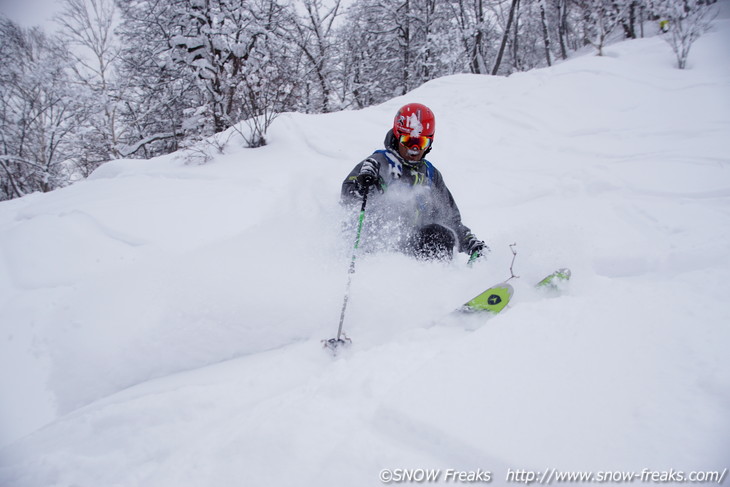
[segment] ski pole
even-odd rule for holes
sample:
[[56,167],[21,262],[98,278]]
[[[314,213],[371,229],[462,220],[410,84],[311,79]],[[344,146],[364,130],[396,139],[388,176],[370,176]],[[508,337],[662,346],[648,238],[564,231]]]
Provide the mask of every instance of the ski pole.
[[355,272],[355,264],[361,236],[369,187],[365,187],[358,222],[355,242],[348,272],[348,278],[342,307],[340,317],[337,335],[335,339],[329,339],[326,345],[332,348],[336,347],[339,344],[343,344],[346,342],[341,338],[343,334],[342,330],[351,287],[352,277]]

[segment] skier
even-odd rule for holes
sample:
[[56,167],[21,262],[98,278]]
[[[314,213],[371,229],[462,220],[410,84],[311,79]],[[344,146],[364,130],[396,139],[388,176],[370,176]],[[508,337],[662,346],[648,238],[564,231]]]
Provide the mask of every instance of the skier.
[[454,248],[469,255],[472,260],[486,254],[489,250],[483,241],[476,238],[469,228],[462,224],[459,210],[439,170],[423,157],[431,150],[435,131],[435,116],[427,106],[417,103],[410,103],[399,109],[395,117],[392,130],[388,131],[385,138],[385,149],[377,151],[354,167],[342,184],[341,198],[342,204],[357,206],[367,193],[367,225],[363,245],[372,249],[394,249],[424,259],[451,260]]

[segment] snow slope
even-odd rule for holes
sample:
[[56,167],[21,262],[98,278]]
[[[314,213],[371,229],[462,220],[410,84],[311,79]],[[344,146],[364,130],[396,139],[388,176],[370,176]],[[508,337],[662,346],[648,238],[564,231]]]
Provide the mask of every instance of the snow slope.
[[[229,144],[207,164],[189,164],[180,153],[147,161],[114,161],[69,188],[0,203],[0,486],[382,485],[377,476],[384,467],[491,471],[493,485],[503,485],[510,470],[722,470],[730,465],[730,305],[730,19],[722,14],[713,30],[694,44],[688,70],[676,71],[670,46],[655,37],[610,46],[605,57],[586,55],[546,69],[502,77],[459,75],[436,80],[405,96],[372,108],[322,115],[283,114],[271,127],[268,147],[242,150],[234,132],[218,136]],[[335,335],[354,235],[342,234],[339,185],[352,166],[379,146],[397,108],[410,100],[428,104],[438,116],[437,141],[429,158],[441,169],[467,224],[494,249],[487,261],[468,269],[463,254],[451,265],[417,262],[397,254],[366,255],[358,260],[345,326],[355,345],[336,359],[321,350],[319,340]],[[485,324],[439,319],[452,308],[510,274],[510,244],[517,242],[515,299],[508,311]],[[569,291],[556,299],[536,295],[530,284],[560,266],[571,266],[574,276]]]

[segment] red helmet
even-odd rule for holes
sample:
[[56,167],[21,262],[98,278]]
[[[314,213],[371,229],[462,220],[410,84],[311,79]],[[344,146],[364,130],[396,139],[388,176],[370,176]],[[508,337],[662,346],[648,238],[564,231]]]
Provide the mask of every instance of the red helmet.
[[410,103],[400,108],[394,119],[393,132],[396,138],[405,135],[433,137],[435,130],[435,117],[433,113],[429,108],[422,104],[416,103]]

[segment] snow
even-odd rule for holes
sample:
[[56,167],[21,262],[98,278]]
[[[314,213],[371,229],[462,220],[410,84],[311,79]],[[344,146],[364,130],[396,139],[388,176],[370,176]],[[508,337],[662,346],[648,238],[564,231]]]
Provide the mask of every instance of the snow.
[[[377,107],[322,115],[282,114],[271,127],[266,148],[244,149],[235,130],[218,136],[227,146],[207,164],[187,164],[183,153],[147,161],[123,160],[106,163],[88,179],[51,193],[0,203],[0,485],[21,486],[378,485],[381,469],[414,468],[492,472],[492,485],[504,485],[510,470],[722,470],[730,466],[730,306],[730,21],[725,14],[693,47],[688,70],[677,70],[671,48],[658,37],[612,44],[604,57],[584,55],[545,69],[503,77],[461,75],[439,79]],[[353,166],[379,146],[397,108],[410,101],[427,104],[438,117],[439,131],[429,159],[442,171],[468,226],[493,249],[488,259],[469,269],[462,254],[452,264],[422,263],[398,254],[369,254],[358,258],[344,327],[355,344],[335,358],[321,349],[320,340],[336,334],[354,236],[341,233],[340,221],[350,218],[338,206],[340,183]],[[510,244],[517,242],[515,297],[507,311],[488,321],[441,319],[449,310],[510,275]],[[574,271],[569,288],[559,297],[540,296],[530,285],[563,265]]]

